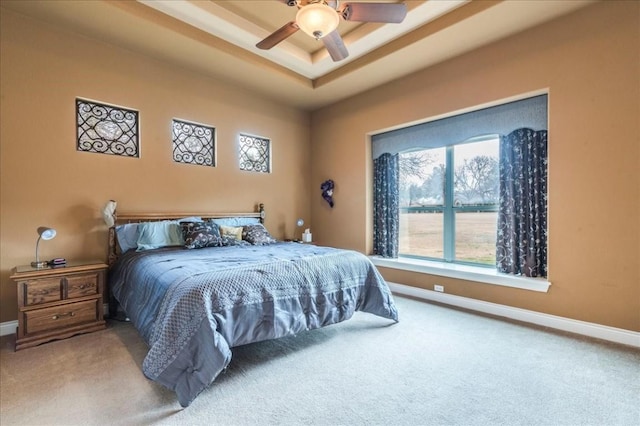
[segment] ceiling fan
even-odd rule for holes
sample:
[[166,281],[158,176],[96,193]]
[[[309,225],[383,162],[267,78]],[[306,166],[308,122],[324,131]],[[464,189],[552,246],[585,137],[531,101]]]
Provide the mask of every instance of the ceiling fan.
[[346,58],[349,54],[337,29],[341,18],[347,21],[393,23],[399,23],[403,21],[407,12],[407,6],[402,3],[349,2],[339,5],[340,1],[316,0],[278,0],[290,6],[296,6],[298,10],[295,21],[289,22],[255,45],[262,50],[270,49],[296,32],[300,29],[317,40],[321,40],[332,58],[336,62]]

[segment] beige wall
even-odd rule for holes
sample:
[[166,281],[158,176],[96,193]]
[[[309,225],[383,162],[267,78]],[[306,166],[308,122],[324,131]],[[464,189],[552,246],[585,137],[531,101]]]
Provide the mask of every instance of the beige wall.
[[[256,202],[264,202],[268,210],[267,226],[278,238],[292,235],[296,217],[310,218],[315,240],[322,244],[371,251],[371,160],[367,133],[546,88],[550,98],[549,275],[553,285],[546,294],[382,269],[387,280],[429,289],[437,280],[449,293],[632,330],[640,331],[640,177],[640,113],[639,2],[604,2],[520,35],[502,41],[327,108],[310,116],[216,81],[117,48],[60,31],[3,9],[1,26],[0,227],[0,322],[16,319],[15,288],[8,278],[11,267],[32,261],[38,224],[57,228],[58,237],[42,244],[42,257],[64,256],[69,259],[105,258],[106,230],[98,214],[106,199],[118,199],[120,210],[193,210],[233,211],[250,209]],[[134,108],[141,112],[141,159],[135,159],[79,152],[75,150],[74,99],[79,96]],[[214,169],[172,163],[169,122],[175,117],[211,124],[217,128],[218,166]],[[241,173],[236,167],[235,138],[239,131],[270,137],[274,147],[272,175]],[[335,209],[330,209],[320,196],[320,183],[329,178],[336,180]]]
[[[37,225],[47,225],[58,229],[57,238],[41,243],[41,258],[63,257],[70,259],[106,259],[106,228],[101,219],[100,210],[108,199],[117,199],[119,211],[205,211],[224,212],[251,211],[256,203],[263,202],[267,209],[267,227],[277,237],[291,236],[298,216],[309,220],[309,193],[310,129],[309,114],[275,104],[244,91],[112,46],[89,40],[20,16],[3,8],[1,26],[1,112],[0,303],[0,322],[16,320],[16,289],[8,278],[12,267],[30,262],[34,258]],[[129,107],[140,111],[141,158],[135,159],[76,151],[75,104],[76,96]],[[217,168],[173,163],[171,149],[171,119],[175,117],[213,125],[217,131]],[[271,138],[273,147],[272,175],[242,172],[237,167],[236,138],[239,131]]]
[[336,181],[335,207],[332,211],[318,195],[311,197],[314,236],[326,244],[370,252],[372,245],[371,155],[367,133],[543,89],[549,92],[549,275],[552,285],[548,293],[539,293],[380,268],[387,280],[429,289],[436,283],[443,284],[448,293],[640,332],[640,150],[640,3],[608,1],[590,6],[573,14],[397,81],[312,114],[312,185],[318,185],[329,177]]

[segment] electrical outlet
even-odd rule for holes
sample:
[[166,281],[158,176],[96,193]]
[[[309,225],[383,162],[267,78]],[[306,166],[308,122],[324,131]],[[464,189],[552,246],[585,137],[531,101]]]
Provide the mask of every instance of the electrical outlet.
[[440,285],[434,285],[434,290],[438,292],[444,292],[444,286]]

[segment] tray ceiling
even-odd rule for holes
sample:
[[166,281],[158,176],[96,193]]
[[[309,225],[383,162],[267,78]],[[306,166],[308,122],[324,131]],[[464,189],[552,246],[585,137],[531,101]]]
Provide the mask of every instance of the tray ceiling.
[[[492,1],[445,0],[405,1],[409,10],[403,24],[358,23],[341,21],[339,30],[350,53],[348,58],[339,62],[332,62],[320,41],[316,41],[300,31],[270,50],[264,51],[255,47],[256,43],[284,24],[295,19],[296,9],[276,0],[245,1],[171,0],[149,0],[127,1],[104,0],[82,1],[72,0],[40,1],[2,0],[3,7],[65,29],[193,70],[242,87],[301,109],[314,110],[539,24],[575,10],[592,2],[588,0],[560,1],[518,0]],[[386,2],[394,0],[367,0]]]

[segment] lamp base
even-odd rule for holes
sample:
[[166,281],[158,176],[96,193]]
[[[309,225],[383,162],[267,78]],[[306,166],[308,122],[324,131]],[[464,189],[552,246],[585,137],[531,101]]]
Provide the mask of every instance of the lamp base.
[[43,268],[48,266],[48,262],[46,261],[42,261],[38,262],[31,262],[31,266],[35,268]]

